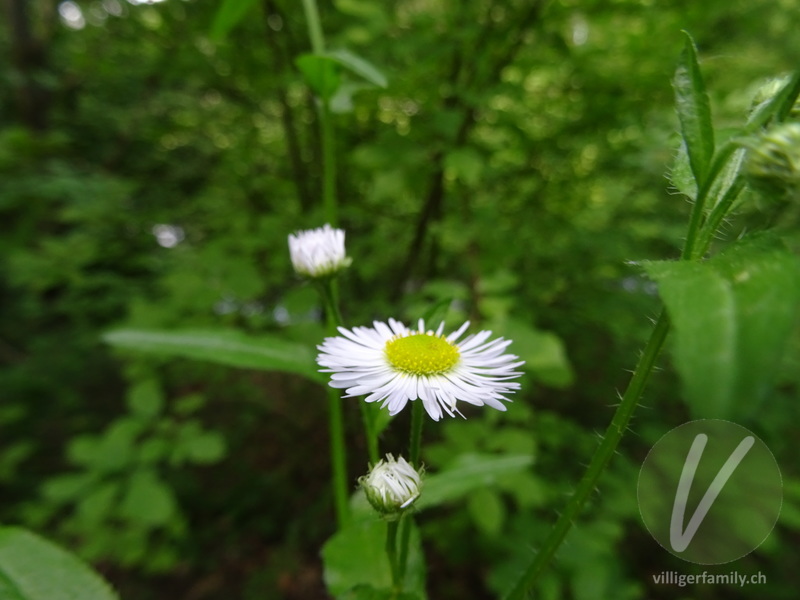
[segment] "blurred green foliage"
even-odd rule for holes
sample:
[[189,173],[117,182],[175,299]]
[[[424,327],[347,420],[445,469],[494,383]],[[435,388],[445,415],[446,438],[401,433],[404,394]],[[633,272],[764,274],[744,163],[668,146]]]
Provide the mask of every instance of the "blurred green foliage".
[[[325,335],[314,289],[293,279],[285,242],[289,231],[321,225],[321,164],[315,101],[302,76],[312,67],[294,60],[310,51],[300,3],[279,0],[247,1],[243,18],[220,24],[219,1],[7,0],[0,47],[0,229],[0,521],[31,526],[95,562],[126,598],[323,598],[319,548],[332,532],[324,394],[302,376],[116,353],[100,337],[110,329],[238,329],[248,335],[311,348]],[[433,473],[481,457],[534,456],[534,465],[420,513],[419,528],[428,559],[428,595],[438,600],[496,597],[541,541],[592,453],[659,307],[654,285],[630,261],[676,259],[691,206],[675,193],[688,158],[678,150],[671,81],[686,29],[696,38],[717,128],[737,127],[766,79],[797,67],[797,0],[495,2],[339,0],[319,3],[330,50],[349,49],[385,74],[389,84],[343,68],[341,93],[334,96],[341,225],[354,263],[340,283],[345,319],[351,326],[390,316],[411,320],[439,303],[453,323],[467,318],[516,341],[511,348],[528,362],[522,388],[506,414],[470,411],[467,420],[426,427],[423,457]],[[786,480],[786,504],[776,532],[736,568],[767,573],[767,587],[682,589],[653,585],[650,574],[667,570],[694,571],[659,548],[642,527],[633,491],[640,461],[661,434],[691,417],[701,383],[685,393],[669,362],[654,378],[636,420],[584,520],[571,534],[537,593],[547,599],[727,597],[794,598],[800,581],[794,565],[800,525],[797,450],[800,416],[800,336],[795,325],[781,322],[789,350],[772,361],[779,382],[757,409],[739,412],[775,453]],[[776,225],[797,252],[797,205],[752,203],[727,222],[719,247],[747,232]],[[352,481],[366,469],[357,407],[350,402],[347,415]],[[406,416],[381,439],[386,449],[403,448]],[[768,359],[752,347],[740,357],[749,367]],[[23,21],[9,18],[25,5]]]

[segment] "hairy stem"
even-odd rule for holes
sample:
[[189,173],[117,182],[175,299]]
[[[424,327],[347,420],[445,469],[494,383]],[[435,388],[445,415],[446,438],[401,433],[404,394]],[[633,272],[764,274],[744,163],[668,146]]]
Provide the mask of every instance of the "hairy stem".
[[667,336],[669,324],[666,314],[663,310],[658,319],[626,391],[602,440],[579,484],[533,561],[508,595],[506,600],[520,600],[550,561],[597,484],[599,479],[612,457],[625,431],[652,372],[655,362]]

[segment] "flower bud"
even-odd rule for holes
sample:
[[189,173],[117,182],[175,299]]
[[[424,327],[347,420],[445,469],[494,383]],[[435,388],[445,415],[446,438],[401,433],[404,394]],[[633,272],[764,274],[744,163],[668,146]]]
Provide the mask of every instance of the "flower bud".
[[399,518],[403,511],[407,510],[420,495],[421,485],[420,473],[416,470],[401,456],[396,461],[391,454],[386,454],[386,460],[381,460],[373,466],[367,475],[359,478],[359,483],[364,490],[368,500],[373,507],[386,518],[392,520]]
[[343,230],[333,228],[327,224],[322,227],[310,230],[304,230],[288,236],[288,241],[291,259],[295,271],[302,276],[313,278],[319,278],[332,275],[350,265],[351,259],[345,255],[345,234]]
[[748,144],[750,149],[747,167],[747,174],[752,187],[769,196],[779,199],[800,194],[800,123],[785,123],[770,128],[755,140]]

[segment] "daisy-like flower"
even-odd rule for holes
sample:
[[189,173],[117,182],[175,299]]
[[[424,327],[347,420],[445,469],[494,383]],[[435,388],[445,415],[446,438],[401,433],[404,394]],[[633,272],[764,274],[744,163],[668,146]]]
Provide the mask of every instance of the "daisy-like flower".
[[420,473],[415,469],[401,456],[396,460],[391,454],[386,454],[386,460],[380,460],[373,466],[368,474],[358,479],[370,504],[379,512],[385,516],[392,516],[396,517],[410,506],[419,497],[422,483]]
[[335,229],[328,224],[322,227],[310,230],[304,230],[288,236],[288,241],[291,259],[295,271],[302,276],[316,278],[328,276],[350,265],[351,259],[345,255],[345,232],[340,229]]
[[367,402],[381,401],[392,415],[399,413],[409,401],[421,401],[430,417],[438,422],[444,412],[451,416],[458,414],[463,417],[457,407],[457,402],[462,401],[478,406],[487,405],[501,411],[507,410],[501,400],[510,401],[505,395],[520,388],[519,383],[509,381],[522,374],[514,369],[524,364],[517,356],[503,353],[511,341],[500,338],[488,341],[491,331],[482,331],[458,341],[468,327],[469,321],[445,338],[442,323],[436,331],[427,330],[421,318],[415,331],[392,318],[387,323],[374,321],[373,327],[338,328],[341,336],[325,338],[316,361],[331,375],[330,386],[346,389],[346,397],[365,395]]

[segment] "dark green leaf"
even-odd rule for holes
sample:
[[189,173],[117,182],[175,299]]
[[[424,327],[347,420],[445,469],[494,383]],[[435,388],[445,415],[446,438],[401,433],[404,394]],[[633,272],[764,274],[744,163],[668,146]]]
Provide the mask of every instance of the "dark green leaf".
[[341,79],[339,72],[338,61],[327,55],[309,54],[300,55],[294,62],[303,75],[306,82],[315,94],[324,100],[330,100],[340,87]]
[[644,265],[649,275],[658,282],[660,293],[666,305],[675,330],[674,361],[683,382],[686,400],[695,418],[732,418],[745,419],[753,415],[770,390],[787,339],[800,307],[800,260],[776,242],[762,235],[739,243],[724,253],[704,263],[684,262],[652,262]]
[[119,597],[106,582],[75,556],[46,540],[26,530],[15,527],[2,527],[0,531],[0,597],[4,600],[115,600]]
[[[357,520],[338,532],[325,543],[322,552],[324,567],[324,578],[329,591],[335,596],[350,593],[355,588],[373,588],[377,590],[392,588],[391,572],[385,549],[387,523],[374,517]],[[412,526],[405,586],[409,592],[424,594],[424,566],[418,530]],[[344,597],[361,598],[359,595],[351,596]]]
[[681,127],[681,132],[687,151],[692,171],[699,186],[703,186],[714,152],[714,135],[709,101],[697,60],[696,48],[689,33],[673,80],[676,100],[676,107]]
[[248,11],[257,3],[257,0],[222,0],[215,14],[210,31],[210,36],[213,41],[218,42],[222,41],[233,28],[246,16]]
[[529,455],[488,455],[466,454],[460,456],[450,467],[438,473],[425,476],[422,493],[415,505],[419,510],[461,499],[476,489],[494,484],[500,476],[525,470],[533,463],[533,457]]
[[389,588],[377,589],[369,585],[362,584],[355,587],[342,594],[337,596],[337,600],[423,600],[421,595],[405,592],[399,594],[394,590]]
[[237,367],[270,371],[282,371],[301,375],[318,382],[325,381],[325,377],[318,372],[313,353],[307,346],[268,336],[251,337],[234,330],[194,330],[172,331],[137,330],[117,330],[105,333],[103,339],[109,344],[134,350],[162,355],[189,358]]

